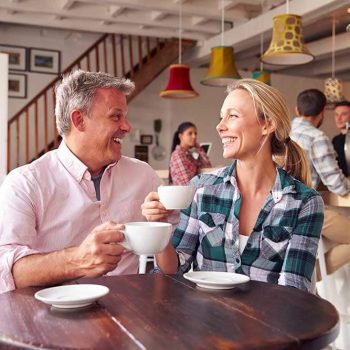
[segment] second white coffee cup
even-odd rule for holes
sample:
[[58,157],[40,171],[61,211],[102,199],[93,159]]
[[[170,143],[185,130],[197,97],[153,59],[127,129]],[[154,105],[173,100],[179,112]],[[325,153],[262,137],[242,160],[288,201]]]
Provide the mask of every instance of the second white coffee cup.
[[196,191],[196,188],[192,186],[186,186],[174,185],[172,186],[162,186],[158,187],[158,194],[161,202],[166,209],[183,209],[188,207],[191,203],[193,199],[194,195]]
[[139,255],[153,255],[159,253],[164,250],[168,243],[170,239],[172,230],[172,225],[168,223],[156,222],[130,222],[125,224],[125,230],[123,230],[125,238],[124,242],[119,242],[128,250],[130,250]]

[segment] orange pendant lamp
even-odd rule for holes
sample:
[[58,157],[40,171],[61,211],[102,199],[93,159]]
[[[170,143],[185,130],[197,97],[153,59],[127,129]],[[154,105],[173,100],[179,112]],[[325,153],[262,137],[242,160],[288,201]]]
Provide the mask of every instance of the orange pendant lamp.
[[209,67],[208,72],[205,78],[201,80],[201,84],[208,86],[220,87],[221,86],[226,86],[234,81],[234,80],[241,79],[241,77],[236,68],[234,58],[234,49],[230,46],[224,46],[224,0],[221,0],[221,46],[211,48],[211,58]]
[[182,3],[180,0],[179,23],[179,64],[174,64],[170,66],[168,83],[166,89],[160,92],[160,97],[171,99],[188,99],[198,97],[199,95],[193,88],[190,81],[190,67],[187,65],[181,63],[182,48],[181,44],[182,28]]
[[314,59],[314,57],[309,51],[305,45],[302,35],[302,21],[300,16],[293,14],[289,14],[289,1],[287,0],[287,14],[278,15],[273,18],[274,21],[272,39],[268,49],[260,59],[265,63],[276,65],[296,65],[308,63]]

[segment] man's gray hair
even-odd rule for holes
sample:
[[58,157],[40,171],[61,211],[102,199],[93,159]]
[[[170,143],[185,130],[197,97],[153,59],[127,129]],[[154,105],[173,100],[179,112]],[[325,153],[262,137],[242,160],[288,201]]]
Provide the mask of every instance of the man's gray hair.
[[117,78],[109,74],[101,72],[90,72],[81,70],[77,70],[64,76],[61,82],[55,87],[56,97],[56,104],[55,108],[56,122],[58,133],[62,136],[69,133],[71,128],[71,124],[70,115],[73,110],[77,109],[86,114],[89,115],[91,106],[96,94],[96,89],[105,88],[115,89],[127,95],[131,94],[135,90],[135,85],[131,80],[123,78]]

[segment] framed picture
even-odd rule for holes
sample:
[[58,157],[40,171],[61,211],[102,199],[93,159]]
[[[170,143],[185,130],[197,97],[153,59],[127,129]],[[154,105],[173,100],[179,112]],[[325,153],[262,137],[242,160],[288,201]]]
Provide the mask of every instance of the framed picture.
[[8,78],[8,96],[14,98],[26,98],[27,96],[27,77],[25,74],[21,74],[9,73]]
[[146,145],[135,145],[135,158],[143,161],[148,162],[148,146]]
[[148,145],[152,144],[153,142],[153,135],[142,135],[141,134],[140,139],[141,144]]
[[60,52],[55,50],[47,50],[34,48],[30,48],[30,71],[33,72],[51,74],[60,74]]
[[9,69],[12,70],[25,71],[27,68],[27,49],[24,47],[17,46],[1,45],[0,43],[0,52],[9,54]]

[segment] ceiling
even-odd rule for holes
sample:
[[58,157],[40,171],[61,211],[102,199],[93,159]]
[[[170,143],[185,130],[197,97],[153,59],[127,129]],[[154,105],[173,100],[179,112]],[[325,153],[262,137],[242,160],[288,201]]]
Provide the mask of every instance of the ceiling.
[[315,57],[313,62],[299,66],[285,67],[265,65],[264,68],[281,73],[321,78],[331,76],[332,36],[332,17],[336,19],[335,56],[335,77],[350,81],[350,33],[345,30],[350,21],[350,14],[346,11],[350,4],[350,0],[292,0],[288,1],[284,0],[88,0],[0,0],[0,22],[63,29],[80,32],[85,31],[99,33],[118,33],[165,37],[179,37],[179,13],[181,4],[182,18],[182,38],[197,40],[197,45],[183,56],[183,61],[195,67],[208,65],[210,57],[210,48],[222,44],[222,14],[224,14],[224,44],[234,46],[237,69],[255,70],[260,68],[259,58],[262,42],[266,51],[272,34],[273,17],[287,12],[287,5],[290,13],[301,15],[303,19],[303,36],[308,48]]

